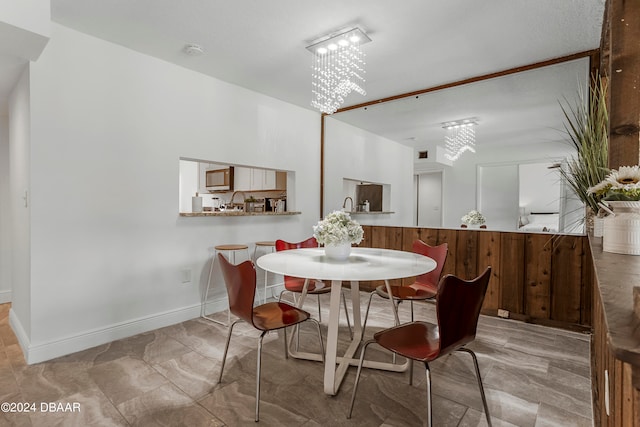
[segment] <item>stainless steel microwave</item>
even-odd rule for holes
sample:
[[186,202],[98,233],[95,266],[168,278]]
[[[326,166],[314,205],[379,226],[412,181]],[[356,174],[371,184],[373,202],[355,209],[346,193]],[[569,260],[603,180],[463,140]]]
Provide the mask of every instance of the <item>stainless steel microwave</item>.
[[207,190],[212,191],[233,191],[234,172],[234,168],[232,167],[223,169],[209,170],[205,172],[206,180],[206,186]]

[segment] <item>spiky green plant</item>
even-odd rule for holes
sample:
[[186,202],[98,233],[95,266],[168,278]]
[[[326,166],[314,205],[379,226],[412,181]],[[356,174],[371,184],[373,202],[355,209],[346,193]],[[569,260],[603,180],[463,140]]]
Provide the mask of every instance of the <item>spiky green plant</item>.
[[576,150],[577,154],[568,158],[566,168],[559,168],[560,173],[579,199],[595,214],[599,209],[598,203],[603,196],[592,194],[587,194],[587,190],[602,181],[608,173],[608,115],[606,103],[607,83],[599,77],[594,79],[589,91],[588,99],[581,93],[575,105],[561,106],[566,120],[565,129],[570,142]]

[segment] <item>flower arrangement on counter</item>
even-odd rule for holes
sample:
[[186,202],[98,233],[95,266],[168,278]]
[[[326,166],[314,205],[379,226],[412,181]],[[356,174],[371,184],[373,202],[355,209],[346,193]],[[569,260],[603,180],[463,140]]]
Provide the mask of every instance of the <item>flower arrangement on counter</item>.
[[603,200],[614,201],[640,201],[640,167],[637,165],[633,166],[621,166],[618,170],[612,169],[603,181],[588,189],[587,193],[603,197]]
[[486,222],[485,218],[481,213],[476,210],[471,210],[471,211],[462,217],[461,220],[464,224],[471,225],[481,225],[485,223]]
[[313,235],[320,244],[325,244],[335,245],[347,243],[357,244],[362,241],[364,233],[362,228],[359,223],[352,219],[348,213],[341,211],[333,211],[320,221],[313,228]]

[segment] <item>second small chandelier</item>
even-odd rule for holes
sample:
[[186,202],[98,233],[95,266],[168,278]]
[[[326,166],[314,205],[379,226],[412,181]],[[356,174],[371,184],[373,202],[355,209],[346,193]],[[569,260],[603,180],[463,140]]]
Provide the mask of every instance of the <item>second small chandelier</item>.
[[475,131],[474,127],[478,125],[478,119],[474,117],[472,118],[466,118],[442,123],[442,127],[446,130],[445,141],[445,157],[451,161],[457,160],[464,152],[468,151],[475,152]]
[[361,45],[372,40],[362,31],[356,27],[330,34],[319,39],[306,48],[313,53],[312,72],[312,106],[323,113],[332,114],[337,110],[351,92],[356,92],[364,96],[366,92],[364,88],[365,60],[365,53],[360,49]]

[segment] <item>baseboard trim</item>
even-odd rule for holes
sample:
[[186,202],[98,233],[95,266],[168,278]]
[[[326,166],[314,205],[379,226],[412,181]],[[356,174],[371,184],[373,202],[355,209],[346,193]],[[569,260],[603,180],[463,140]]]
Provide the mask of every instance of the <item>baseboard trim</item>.
[[22,351],[25,356],[25,361],[27,358],[26,356],[30,343],[28,336],[25,331],[22,325],[13,308],[11,308],[9,312],[9,322],[10,326],[15,334]]
[[[119,323],[103,328],[91,330],[72,336],[66,337],[40,344],[32,344],[19,319],[13,310],[10,310],[9,321],[21,347],[27,363],[33,364],[53,359],[117,340],[197,318],[201,315],[201,303],[189,306]],[[206,313],[210,314],[226,310],[228,306],[227,298],[223,297],[218,299],[209,301],[206,305]],[[272,287],[273,296],[278,295],[282,287]],[[262,289],[258,288],[257,299],[262,297]]]
[[[128,321],[102,328],[88,331],[72,336],[44,343],[32,345],[29,339],[12,309],[10,313],[10,323],[17,337],[28,364],[33,364],[49,360],[66,355],[124,338],[179,323],[199,317],[201,310],[201,303]],[[212,301],[206,306],[213,311],[221,311],[227,309],[227,302],[226,297],[219,300]]]

